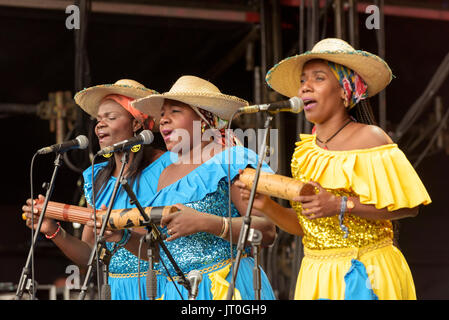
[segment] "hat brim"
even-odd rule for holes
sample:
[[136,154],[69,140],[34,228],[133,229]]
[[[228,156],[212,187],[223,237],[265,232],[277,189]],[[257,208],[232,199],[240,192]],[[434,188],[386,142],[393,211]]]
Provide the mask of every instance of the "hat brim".
[[229,120],[237,109],[248,105],[247,101],[236,97],[223,94],[218,94],[195,92],[190,93],[186,92],[180,93],[172,93],[156,94],[132,101],[132,106],[144,113],[153,116],[157,125],[159,125],[160,119],[160,110],[164,103],[165,99],[176,100],[192,106],[206,110],[216,115],[224,120]]
[[157,91],[151,89],[145,88],[141,88],[123,85],[109,84],[99,85],[85,89],[77,93],[74,98],[75,102],[87,113],[93,117],[97,117],[99,106],[103,98],[111,94],[118,94],[126,96],[131,98],[138,99],[155,93],[156,95]]
[[374,96],[385,88],[390,82],[392,78],[392,72],[384,60],[377,56],[367,52],[359,50],[351,52],[316,52],[318,53],[309,52],[284,59],[269,70],[266,76],[266,82],[272,89],[288,97],[296,96],[300,87],[300,83],[303,66],[307,62],[314,59],[321,59],[337,63],[347,67],[359,74],[368,86],[367,91],[368,97]]

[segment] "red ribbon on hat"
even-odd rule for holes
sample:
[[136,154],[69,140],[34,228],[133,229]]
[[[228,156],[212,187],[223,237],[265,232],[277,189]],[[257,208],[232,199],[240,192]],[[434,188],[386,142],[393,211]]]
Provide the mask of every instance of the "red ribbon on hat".
[[131,106],[131,102],[136,99],[122,95],[116,94],[111,94],[106,96],[102,100],[102,102],[109,99],[114,101],[121,105],[125,109],[142,125],[143,129],[147,129],[152,130],[155,123],[153,118]]

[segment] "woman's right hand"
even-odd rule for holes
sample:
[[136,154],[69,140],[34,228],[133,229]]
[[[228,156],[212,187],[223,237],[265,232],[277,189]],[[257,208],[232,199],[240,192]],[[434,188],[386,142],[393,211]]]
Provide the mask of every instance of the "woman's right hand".
[[[38,202],[40,203],[44,202],[45,198],[43,195],[38,195],[38,200],[26,199],[26,205],[23,205],[22,208],[23,211],[22,218],[26,218],[26,223],[27,227],[31,228],[32,221],[31,218],[32,214],[31,213],[31,206],[33,200],[34,202],[33,204],[34,208],[34,215],[33,219],[34,221],[34,225],[33,227],[35,230],[38,224],[39,217],[38,210],[35,206]],[[47,235],[51,235],[55,233],[58,227],[55,220],[48,218],[44,218],[41,227],[40,232]]]
[[[260,211],[264,212],[266,209],[268,202],[273,201],[267,196],[256,192],[253,203],[253,208]],[[248,204],[250,196],[251,191],[247,189],[245,183],[239,180],[236,180],[233,185],[234,185],[239,188],[240,192],[240,196],[244,203]],[[240,170],[239,170],[240,175],[244,171]]]

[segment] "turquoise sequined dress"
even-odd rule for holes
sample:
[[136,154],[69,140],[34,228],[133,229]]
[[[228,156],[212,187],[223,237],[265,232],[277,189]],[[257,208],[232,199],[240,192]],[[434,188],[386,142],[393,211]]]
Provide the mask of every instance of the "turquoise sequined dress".
[[[192,270],[199,270],[202,274],[202,280],[200,284],[197,299],[202,300],[225,299],[232,275],[230,271],[231,263],[231,252],[229,242],[210,233],[201,232],[187,236],[165,243],[167,248],[182,271],[186,275]],[[181,203],[198,211],[219,216],[228,216],[228,186],[227,182],[228,164],[228,150],[224,150],[179,180],[156,193],[149,203],[150,206],[161,206]],[[188,293],[186,289],[177,283],[176,274],[173,267],[162,249],[161,258],[171,275],[176,279],[174,283],[167,275],[167,271],[160,262],[154,265],[158,273],[157,280],[157,299],[176,300],[181,299],[180,292],[183,299],[188,300]],[[246,256],[241,261],[235,286],[238,291],[239,298],[247,300],[254,299],[253,276],[254,259]],[[257,155],[252,151],[243,147],[236,146],[231,149],[231,156],[230,177],[232,181],[239,173],[239,169],[244,169],[248,166],[257,167]],[[275,299],[271,286],[265,274],[262,269],[261,274],[261,299]],[[232,217],[240,216],[236,208],[232,205]],[[273,172],[268,165],[263,164],[263,171]],[[237,248],[233,244],[233,255],[236,256]],[[162,232],[166,234],[167,230],[163,227]],[[247,255],[250,250],[246,250]]]
[[[111,287],[111,299],[116,300],[139,300],[138,281],[137,275],[138,269],[138,258],[133,254],[124,248],[120,248],[112,257],[109,266],[109,276],[108,280]],[[167,166],[177,159],[177,154],[166,152],[142,171],[138,181],[135,181],[132,188],[140,204],[144,207],[150,206],[149,202],[157,191],[158,180],[161,173]],[[116,177],[111,177],[100,194],[95,198],[96,208],[100,208],[103,204],[108,206],[114,187],[116,181]],[[91,197],[92,195],[92,168],[90,167],[83,172],[84,184],[84,192],[87,202],[92,205]],[[119,186],[113,209],[120,209],[134,207],[130,205],[127,193]],[[94,176],[96,177],[99,171],[106,166],[107,162],[103,162],[94,165]],[[148,270],[148,263],[140,259],[140,271],[145,272]],[[145,290],[145,273],[141,279],[141,289]],[[107,244],[108,249],[111,250],[113,246],[112,242]],[[142,291],[142,295],[145,295],[145,291]]]

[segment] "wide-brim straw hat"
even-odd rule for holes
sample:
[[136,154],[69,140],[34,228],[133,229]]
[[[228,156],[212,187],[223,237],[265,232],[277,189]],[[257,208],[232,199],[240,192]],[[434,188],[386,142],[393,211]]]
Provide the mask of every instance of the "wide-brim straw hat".
[[390,82],[392,78],[392,73],[386,62],[381,58],[374,54],[360,50],[356,50],[346,42],[337,38],[329,38],[319,41],[310,51],[284,59],[270,69],[266,76],[266,82],[272,89],[288,97],[296,96],[300,87],[300,81],[303,67],[306,62],[315,59],[321,59],[340,64],[349,68],[356,72],[364,80],[367,85],[367,91],[368,97],[374,96],[386,87]]
[[224,94],[213,84],[201,78],[194,76],[186,75],[180,77],[173,85],[169,91],[161,94],[156,94],[133,101],[132,106],[145,113],[154,117],[156,123],[159,123],[160,117],[160,110],[165,100],[168,99],[179,101],[194,107],[200,108],[208,111],[216,115],[223,120],[229,120],[238,108],[249,105],[246,100],[233,96]]
[[99,106],[103,98],[111,94],[117,94],[136,99],[157,93],[157,91],[148,88],[136,81],[128,79],[122,79],[112,84],[103,84],[90,87],[76,93],[74,98],[76,103],[86,112],[93,117],[97,116]]

